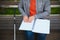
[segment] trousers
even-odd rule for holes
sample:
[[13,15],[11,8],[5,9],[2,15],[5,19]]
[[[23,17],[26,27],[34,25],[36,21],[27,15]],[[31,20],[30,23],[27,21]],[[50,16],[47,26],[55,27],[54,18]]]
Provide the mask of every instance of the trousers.
[[[34,40],[34,33],[30,31],[25,31],[25,36],[26,40]],[[37,36],[37,40],[46,40],[46,38],[47,34],[38,33]]]

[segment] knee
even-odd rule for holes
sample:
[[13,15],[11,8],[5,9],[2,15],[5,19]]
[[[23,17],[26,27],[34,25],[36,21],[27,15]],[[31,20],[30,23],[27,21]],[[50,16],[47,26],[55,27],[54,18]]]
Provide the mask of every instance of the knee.
[[25,31],[25,35],[30,36],[34,35],[34,33],[30,31]]
[[41,37],[46,37],[48,35],[46,34],[40,34]]
[[45,39],[47,35],[48,34],[38,34],[38,38],[43,39]]

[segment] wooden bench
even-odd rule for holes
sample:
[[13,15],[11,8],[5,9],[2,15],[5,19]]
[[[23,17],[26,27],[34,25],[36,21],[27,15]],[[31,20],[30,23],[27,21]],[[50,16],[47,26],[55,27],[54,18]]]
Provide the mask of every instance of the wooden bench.
[[[13,18],[15,17],[11,16],[0,16],[0,29],[13,29],[14,19]],[[51,29],[60,29],[60,16],[51,16],[49,17],[51,21]],[[16,25],[17,29],[18,29],[21,23],[22,19],[22,17],[20,16],[16,16]]]

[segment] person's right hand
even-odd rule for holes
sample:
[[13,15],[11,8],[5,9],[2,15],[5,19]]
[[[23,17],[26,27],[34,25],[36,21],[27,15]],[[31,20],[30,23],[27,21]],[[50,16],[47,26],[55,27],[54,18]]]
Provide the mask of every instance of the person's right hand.
[[28,22],[29,18],[28,20],[28,16],[23,16],[23,18],[24,22]]

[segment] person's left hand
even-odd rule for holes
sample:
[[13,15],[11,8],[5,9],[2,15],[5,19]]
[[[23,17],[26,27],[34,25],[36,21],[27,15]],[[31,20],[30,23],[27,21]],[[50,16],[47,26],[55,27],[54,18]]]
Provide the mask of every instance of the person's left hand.
[[33,22],[31,21],[33,20],[35,16],[30,16],[29,18],[29,22]]

